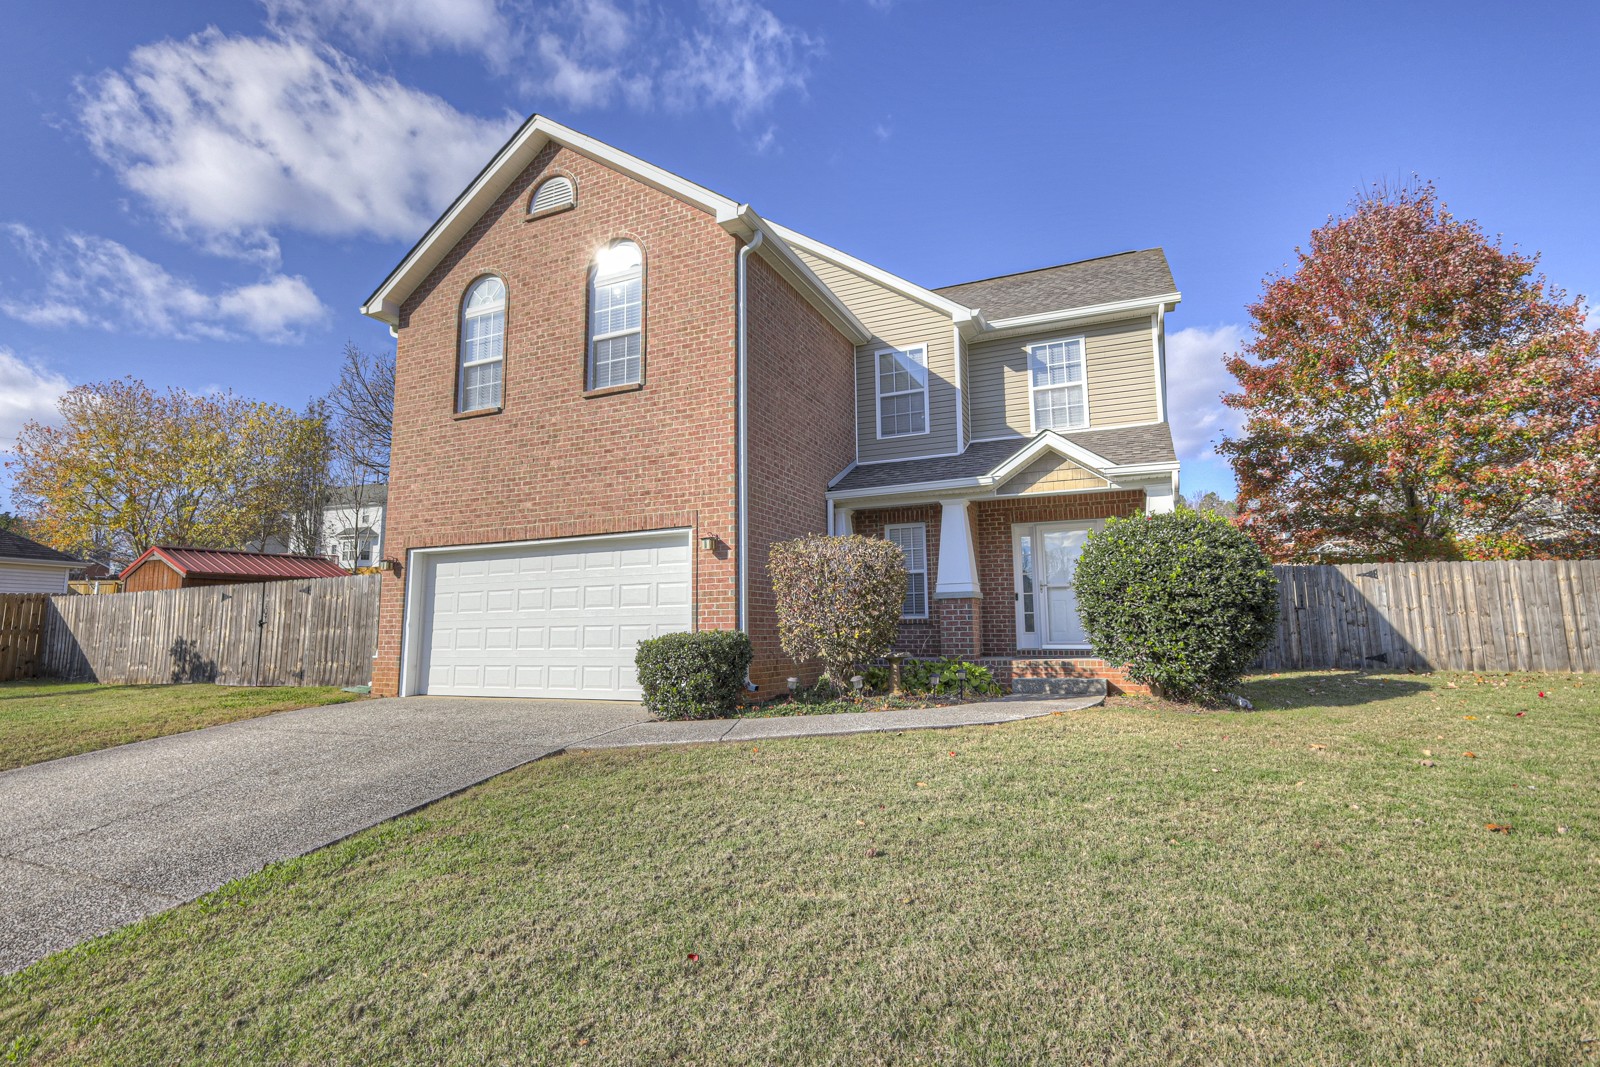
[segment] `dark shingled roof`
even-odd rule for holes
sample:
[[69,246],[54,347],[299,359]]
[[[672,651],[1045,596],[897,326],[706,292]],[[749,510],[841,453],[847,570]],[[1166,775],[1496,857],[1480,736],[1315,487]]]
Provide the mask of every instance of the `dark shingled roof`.
[[42,562],[82,563],[78,558],[46,546],[12,531],[0,530],[0,559],[24,560]]
[[[889,488],[986,475],[1031,443],[1033,438],[1020,438],[973,443],[961,455],[862,465],[851,470],[833,489],[844,490]],[[1176,461],[1169,424],[1158,423],[1146,426],[1064,434],[1060,436],[1103,457],[1115,466]]]
[[1177,290],[1162,248],[1154,248],[1089,259],[1021,273],[957,284],[936,289],[937,293],[966,306],[981,310],[989,321],[1169,294]]

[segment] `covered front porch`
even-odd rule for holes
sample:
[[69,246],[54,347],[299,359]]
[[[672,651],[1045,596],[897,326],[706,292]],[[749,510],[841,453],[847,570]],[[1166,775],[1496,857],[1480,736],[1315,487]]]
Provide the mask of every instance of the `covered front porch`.
[[1126,688],[1125,678],[1096,658],[1078,617],[1073,579],[1077,559],[1090,533],[1112,518],[1172,510],[1176,492],[1176,463],[1157,469],[1120,470],[1096,455],[1048,432],[965,484],[893,485],[831,492],[836,531],[888,538],[901,545],[907,557],[908,585],[897,651],[917,657],[952,656],[985,662],[1001,679],[1099,677]]

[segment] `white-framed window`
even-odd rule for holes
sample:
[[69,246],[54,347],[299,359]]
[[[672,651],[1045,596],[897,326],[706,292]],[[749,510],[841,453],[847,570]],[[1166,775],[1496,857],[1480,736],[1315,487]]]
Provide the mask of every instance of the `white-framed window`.
[[875,368],[877,416],[877,437],[884,438],[927,433],[929,428],[927,365],[927,350],[925,344],[904,349],[881,349],[875,353]]
[[1086,428],[1089,423],[1083,337],[1029,344],[1030,394],[1033,433],[1048,429],[1063,430]]
[[575,205],[575,187],[571,179],[563,175],[556,175],[547,179],[538,186],[530,200],[529,215],[541,215]]
[[926,526],[920,523],[890,525],[885,528],[885,538],[900,547],[904,556],[907,576],[907,586],[902,611],[902,618],[926,619],[929,615],[928,602],[926,545]]
[[463,302],[459,363],[460,367],[457,402],[457,411],[472,411],[501,406],[506,302],[506,289],[500,277],[486,276],[477,280],[468,290]]
[[588,387],[592,390],[639,383],[642,379],[642,254],[637,244],[625,240],[614,243],[598,254],[591,274],[589,326]]

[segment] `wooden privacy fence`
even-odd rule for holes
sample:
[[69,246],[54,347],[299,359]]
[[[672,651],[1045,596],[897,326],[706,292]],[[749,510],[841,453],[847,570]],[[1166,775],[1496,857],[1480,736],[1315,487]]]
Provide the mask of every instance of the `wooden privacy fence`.
[[1326,566],[1296,565],[1274,567],[1279,580],[1279,616],[1276,637],[1257,665],[1270,670],[1321,669],[1423,669],[1505,671],[1600,672],[1600,561],[1510,561],[1506,562],[1441,562]]
[[228,585],[98,596],[51,596],[45,616],[38,673],[55,678],[121,684],[208,682],[235,685],[356,685],[369,683],[377,632],[379,575]]
[[44,594],[0,594],[0,682],[36,677],[44,619],[46,615],[48,596]]

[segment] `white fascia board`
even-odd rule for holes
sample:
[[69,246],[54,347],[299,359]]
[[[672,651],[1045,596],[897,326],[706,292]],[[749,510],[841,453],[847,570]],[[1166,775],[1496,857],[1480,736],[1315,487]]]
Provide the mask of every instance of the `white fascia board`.
[[42,569],[56,569],[69,571],[87,566],[87,562],[48,561],[29,558],[0,557],[0,566],[11,566],[30,567]]
[[831,490],[835,486],[841,481],[857,467],[859,461],[853,459],[847,466],[831,479],[827,484],[827,488]]
[[717,214],[717,221],[730,234],[748,241],[757,231],[763,234],[763,242],[755,252],[783,276],[836,328],[857,346],[868,343],[872,337],[871,332],[833,291],[809,268],[772,224],[745,204]]
[[531,115],[360,308],[361,313],[396,326],[400,305],[455,244],[465,235],[516,175],[520,174],[550,140],[630,176],[647,185],[720,218],[738,207],[734,201],[641,159],[571,129],[542,115]]
[[1154,309],[1175,307],[1181,300],[1181,293],[1174,292],[1159,296],[1112,302],[988,321],[986,333],[1022,331],[1067,325],[1080,320],[1124,313],[1142,312],[1148,314]]
[[1139,475],[1177,472],[1181,465],[1176,461],[1165,461],[1155,463],[1131,464],[1106,468],[1106,473],[1124,476],[1135,476]]
[[990,474],[997,483],[1005,480],[1047,451],[1053,451],[1100,474],[1107,473],[1114,465],[1106,458],[1068,440],[1053,431],[1045,431],[1027,446],[1014,454]]
[[768,224],[791,245],[868,279],[919,303],[948,315],[956,324],[975,329],[979,328],[980,317],[974,309],[958,303],[823,243],[776,223]]

